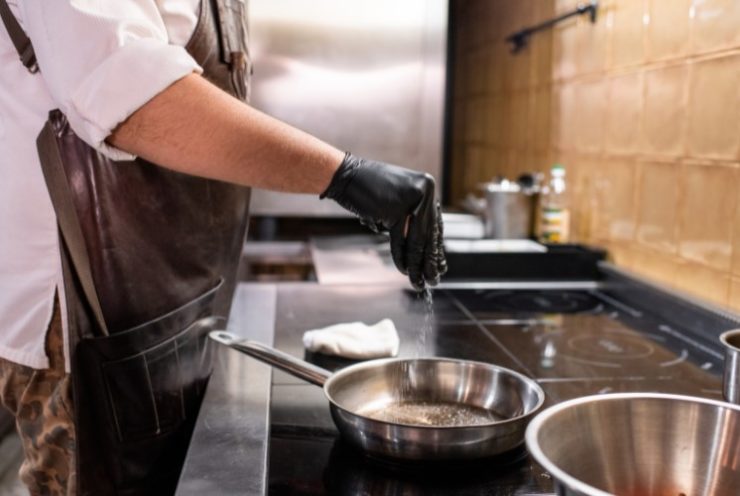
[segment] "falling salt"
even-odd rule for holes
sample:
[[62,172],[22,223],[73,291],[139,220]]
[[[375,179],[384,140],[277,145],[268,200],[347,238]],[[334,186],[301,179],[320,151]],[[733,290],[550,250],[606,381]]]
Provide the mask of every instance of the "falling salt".
[[424,302],[424,320],[418,332],[414,354],[416,358],[429,355],[427,347],[427,336],[433,332],[434,328],[433,324],[434,320],[433,293],[427,286],[420,294],[420,296]]

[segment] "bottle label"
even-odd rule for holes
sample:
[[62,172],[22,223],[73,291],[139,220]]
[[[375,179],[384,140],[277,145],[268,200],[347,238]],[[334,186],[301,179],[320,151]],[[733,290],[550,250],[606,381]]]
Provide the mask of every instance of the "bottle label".
[[555,208],[544,208],[542,214],[542,224],[541,237],[543,242],[550,243],[564,243],[568,242],[569,224],[569,212],[567,209]]

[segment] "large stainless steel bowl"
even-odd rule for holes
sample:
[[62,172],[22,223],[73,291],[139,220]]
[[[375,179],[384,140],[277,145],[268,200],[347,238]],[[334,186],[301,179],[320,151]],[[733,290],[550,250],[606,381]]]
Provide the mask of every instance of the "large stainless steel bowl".
[[526,444],[532,455],[554,478],[559,495],[618,496],[712,496],[740,494],[740,407],[722,402],[685,396],[645,393],[626,393],[585,397],[562,403],[544,411],[531,422],[526,432]]

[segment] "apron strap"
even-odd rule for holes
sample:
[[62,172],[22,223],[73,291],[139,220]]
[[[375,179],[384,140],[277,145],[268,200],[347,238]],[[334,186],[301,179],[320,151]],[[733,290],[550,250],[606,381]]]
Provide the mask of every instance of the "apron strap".
[[11,40],[13,43],[20,57],[22,64],[32,73],[37,73],[39,69],[33,47],[30,40],[20,25],[7,4],[7,0],[0,0],[0,15]]
[[70,188],[56,142],[56,136],[50,119],[45,125],[37,139],[37,146],[40,160],[50,196],[55,209],[60,230],[68,249],[72,264],[80,282],[87,301],[93,313],[97,326],[106,337],[109,333],[95,286],[91,268],[90,260],[77,212],[72,201]]
[[247,35],[244,15],[245,17],[247,7],[246,0],[224,0],[216,2],[216,14],[219,26],[219,32],[221,40],[220,49],[222,62],[232,65],[232,70],[237,69],[241,69],[245,63],[247,54],[245,54],[242,47]]

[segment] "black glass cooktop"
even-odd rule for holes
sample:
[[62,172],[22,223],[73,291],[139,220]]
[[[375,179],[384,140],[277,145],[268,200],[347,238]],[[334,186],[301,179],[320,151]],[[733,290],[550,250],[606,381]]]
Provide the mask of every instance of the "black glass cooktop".
[[[360,287],[290,286],[279,290],[276,346],[298,356],[304,355],[300,339],[304,330],[357,319],[372,323],[386,317],[393,318],[402,340],[401,356],[442,356],[488,362],[514,369],[536,379],[547,393],[546,406],[575,397],[613,392],[650,391],[721,398],[721,352],[674,324],[669,324],[647,309],[635,308],[602,291],[435,290],[432,317],[427,314],[425,302],[414,294],[394,288]],[[343,444],[334,427],[321,389],[276,371],[273,377],[269,477],[270,494],[425,494],[472,494],[529,495],[552,493],[551,477],[531,460],[524,449],[491,459],[461,464],[400,464],[371,458]],[[350,361],[317,355],[307,355],[308,360],[330,369],[346,366]],[[429,328],[424,338],[420,329]]]

